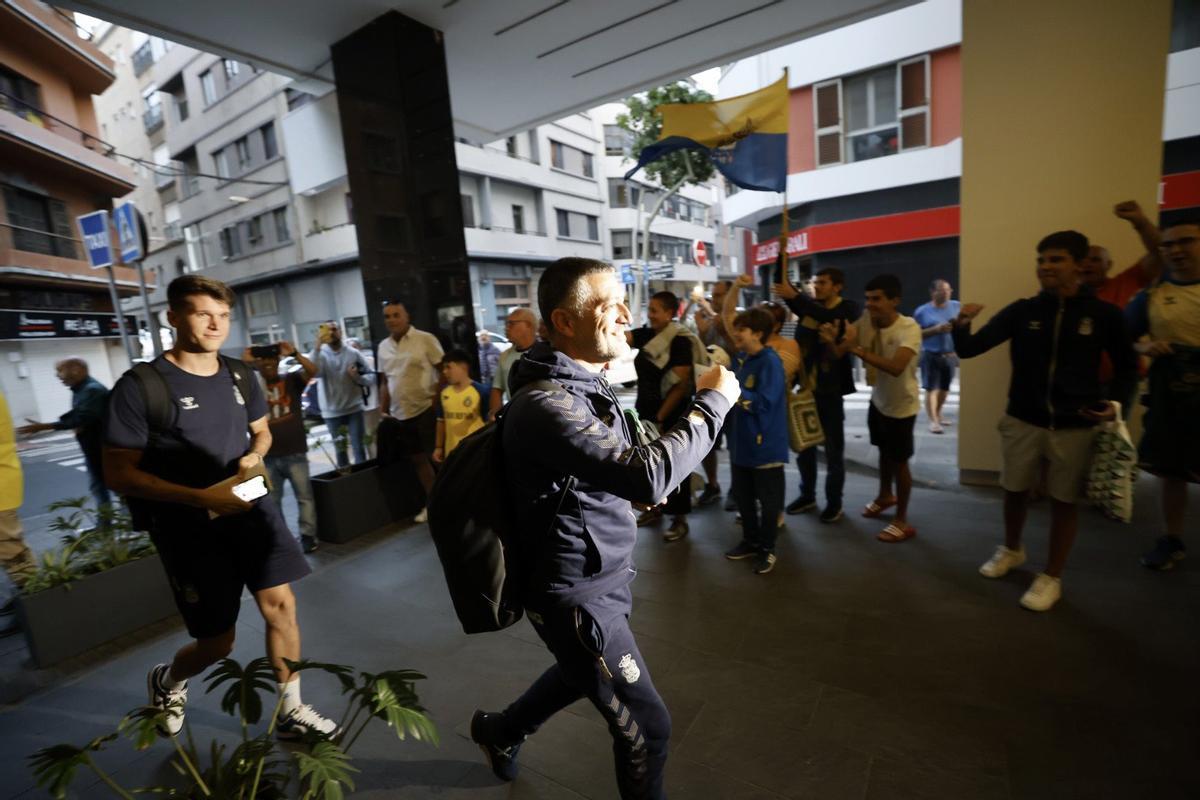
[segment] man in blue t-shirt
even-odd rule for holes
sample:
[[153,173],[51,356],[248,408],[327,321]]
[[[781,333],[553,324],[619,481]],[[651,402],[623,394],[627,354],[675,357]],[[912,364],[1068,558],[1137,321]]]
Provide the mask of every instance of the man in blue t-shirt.
[[942,434],[945,426],[951,424],[942,417],[942,410],[955,374],[957,362],[952,335],[953,323],[960,311],[961,303],[951,299],[952,288],[949,282],[943,279],[936,279],[930,283],[931,301],[918,307],[912,316],[921,327],[922,350],[919,364],[922,384],[926,392],[925,405],[931,433]]
[[[277,502],[270,495],[249,503],[234,494],[229,478],[244,478],[261,468],[272,442],[263,393],[244,362],[219,357],[219,349],[228,337],[234,294],[224,283],[194,274],[175,279],[168,287],[168,318],[175,330],[175,347],[152,362],[149,376],[126,373],[112,390],[105,433],[104,472],[109,487],[123,495],[147,527],[160,556],[192,641],[177,651],[171,664],[157,664],[147,676],[150,705],[167,712],[162,734],[174,736],[182,727],[188,680],[231,653],[243,588],[250,589],[267,626],[267,649],[283,695],[275,730],[281,738],[334,735],[338,726],[301,702],[299,678],[285,663],[300,660],[300,636],[291,584],[311,571],[283,519]],[[160,380],[169,400],[167,421],[152,426],[147,399],[156,396],[150,381]]]

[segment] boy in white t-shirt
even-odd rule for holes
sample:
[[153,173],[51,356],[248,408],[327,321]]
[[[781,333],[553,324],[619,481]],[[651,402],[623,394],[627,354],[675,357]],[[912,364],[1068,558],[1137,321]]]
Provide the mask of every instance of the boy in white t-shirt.
[[848,352],[858,356],[866,365],[868,382],[873,386],[868,421],[871,444],[879,448],[880,487],[878,496],[862,510],[863,517],[877,518],[888,508],[895,507],[894,520],[876,537],[882,542],[895,543],[905,541],[916,534],[916,529],[908,524],[907,513],[912,484],[908,462],[914,451],[914,423],[920,408],[920,400],[917,369],[922,337],[920,325],[912,318],[900,314],[901,285],[897,276],[884,274],[874,278],[865,286],[866,312],[855,325],[846,326],[843,339],[838,343],[838,328],[830,324],[821,326],[821,339],[837,349],[839,355]]

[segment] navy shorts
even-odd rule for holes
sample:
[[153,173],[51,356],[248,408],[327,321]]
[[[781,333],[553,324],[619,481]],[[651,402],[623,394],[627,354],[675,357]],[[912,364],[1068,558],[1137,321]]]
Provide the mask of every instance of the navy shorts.
[[288,529],[278,505],[272,497],[266,497],[258,501],[254,509],[246,513],[209,520],[207,510],[177,507],[168,512],[153,512],[151,537],[158,551],[187,630],[193,638],[210,638],[227,632],[236,624],[244,588],[254,592],[294,582],[312,572],[298,543]]
[[922,386],[926,390],[949,390],[954,377],[957,358],[953,353],[937,353],[922,351],[919,362]]
[[895,463],[908,461],[914,453],[914,428],[916,417],[894,418],[883,414],[871,403],[868,415],[868,426],[871,444],[879,448],[881,456],[886,460]]

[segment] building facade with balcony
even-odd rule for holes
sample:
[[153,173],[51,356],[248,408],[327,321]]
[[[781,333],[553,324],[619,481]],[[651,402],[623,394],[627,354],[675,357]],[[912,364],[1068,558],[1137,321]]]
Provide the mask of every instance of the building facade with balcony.
[[[902,308],[906,313],[927,300],[927,286],[933,278],[946,278],[957,286],[959,267],[959,190],[962,171],[961,73],[961,5],[959,0],[930,0],[736,62],[724,71],[719,88],[722,99],[766,87],[788,67],[790,102],[787,198],[789,233],[786,247],[790,270],[795,279],[831,265],[846,272],[846,296],[861,297],[866,280],[885,271],[899,276],[905,289]],[[1159,216],[1164,222],[1200,208],[1200,14],[1195,3],[1176,2],[1168,63],[1163,134],[1164,144]],[[758,242],[747,249],[747,257],[765,286],[778,254],[782,212],[780,194],[744,191],[723,195],[724,217],[755,228]],[[1109,207],[1126,198],[1106,197],[1080,200]]]
[[[128,367],[128,358],[120,344],[118,321],[111,303],[107,271],[91,269],[80,240],[75,217],[109,207],[136,187],[134,173],[118,162],[110,146],[106,145],[90,100],[114,82],[114,64],[93,42],[81,37],[72,18],[34,0],[8,0],[0,5],[0,147],[0,382],[15,418],[55,418],[70,407],[70,392],[55,378],[54,363],[71,354],[86,359],[94,376],[108,385]],[[136,272],[120,265],[113,270],[119,295],[137,294]]]

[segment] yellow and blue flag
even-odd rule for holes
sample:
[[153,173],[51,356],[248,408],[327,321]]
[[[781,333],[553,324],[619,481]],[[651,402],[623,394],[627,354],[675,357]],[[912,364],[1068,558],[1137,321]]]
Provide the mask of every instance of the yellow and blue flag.
[[788,92],[786,72],[784,77],[767,87],[745,95],[706,103],[670,104],[659,107],[663,117],[662,134],[656,142],[644,148],[636,166],[625,175],[626,181],[643,166],[679,149],[698,148],[707,150],[717,169],[732,183],[746,189],[784,192],[786,187],[787,169]]

